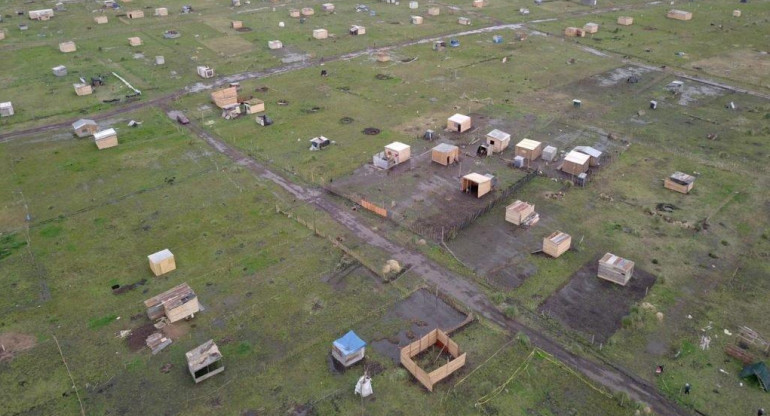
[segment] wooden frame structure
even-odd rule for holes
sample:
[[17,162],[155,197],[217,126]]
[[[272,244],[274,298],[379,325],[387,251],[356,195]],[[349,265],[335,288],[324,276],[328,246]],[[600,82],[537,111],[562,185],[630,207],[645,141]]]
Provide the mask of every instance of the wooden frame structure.
[[476,173],[469,173],[461,178],[461,191],[472,194],[478,198],[480,198],[491,191],[493,186],[493,177]]
[[212,340],[209,340],[185,354],[187,361],[189,370],[196,384],[224,371],[224,365],[221,364],[222,355],[217,346]]
[[548,236],[544,237],[542,249],[544,253],[554,258],[557,258],[565,252],[568,251],[571,245],[571,237],[570,235],[560,231],[555,231]]
[[459,147],[451,144],[445,143],[441,143],[431,149],[431,159],[432,161],[445,166],[448,166],[454,163],[459,162],[460,158],[460,152]]
[[[465,365],[466,359],[466,353],[461,352],[459,346],[445,333],[437,327],[418,340],[404,347],[400,351],[400,362],[414,377],[430,391],[432,392],[435,384],[447,377]],[[446,364],[428,373],[417,365],[414,361],[413,358],[434,345],[440,346],[442,351],[446,351],[454,358]]]
[[172,271],[176,269],[175,258],[172,252],[168,249],[164,249],[158,252],[148,255],[149,265],[155,276],[159,276],[168,272]]
[[634,262],[608,252],[599,261],[597,277],[601,278],[620,285],[625,286],[632,277],[634,269]]
[[695,177],[678,171],[672,174],[664,180],[664,187],[671,190],[685,194],[688,194],[694,186]]
[[200,305],[197,296],[187,283],[183,283],[143,302],[147,308],[147,314],[149,319],[154,320],[159,319],[165,316],[171,324],[172,323],[189,317],[192,318],[200,309]]
[[534,161],[542,155],[543,147],[541,142],[525,138],[515,145],[515,155],[524,157],[527,161]]

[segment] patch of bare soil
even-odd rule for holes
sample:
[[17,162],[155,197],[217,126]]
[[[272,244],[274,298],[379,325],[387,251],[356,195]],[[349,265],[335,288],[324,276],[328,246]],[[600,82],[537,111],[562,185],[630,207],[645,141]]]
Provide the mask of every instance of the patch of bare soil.
[[0,362],[9,361],[14,357],[15,353],[30,349],[36,345],[36,338],[30,335],[10,332],[0,333]]
[[130,350],[135,352],[140,350],[146,346],[146,338],[157,330],[152,323],[147,323],[144,325],[139,327],[132,330],[130,335],[126,339]]
[[622,318],[627,315],[632,304],[644,298],[648,288],[652,287],[656,280],[655,276],[637,267],[634,271],[633,276],[625,287],[597,277],[599,256],[587,263],[572,276],[568,284],[552,295],[539,307],[539,311],[557,319],[567,327],[585,334],[589,340],[593,337],[595,342],[605,342],[621,325]]

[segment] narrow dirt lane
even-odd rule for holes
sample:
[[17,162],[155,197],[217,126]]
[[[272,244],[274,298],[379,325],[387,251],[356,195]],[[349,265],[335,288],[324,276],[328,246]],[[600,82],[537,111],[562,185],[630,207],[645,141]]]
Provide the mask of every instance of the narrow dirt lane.
[[627,392],[632,399],[646,403],[659,415],[691,415],[692,413],[680,407],[661,394],[654,386],[621,367],[606,361],[596,362],[576,355],[565,349],[556,341],[545,334],[516,321],[508,319],[495,307],[478,286],[446,269],[419,253],[403,247],[371,229],[357,219],[351,210],[343,204],[338,203],[332,196],[321,190],[303,187],[271,171],[253,159],[206,132],[194,123],[186,125],[199,137],[217,151],[227,156],[235,163],[248,169],[258,177],[275,183],[299,200],[321,209],[337,222],[350,230],[360,239],[387,252],[402,264],[410,264],[412,271],[431,284],[437,286],[444,292],[466,305],[470,310],[508,330],[512,334],[522,332],[528,335],[532,343],[583,374],[595,383],[601,384],[614,391],[619,390]]

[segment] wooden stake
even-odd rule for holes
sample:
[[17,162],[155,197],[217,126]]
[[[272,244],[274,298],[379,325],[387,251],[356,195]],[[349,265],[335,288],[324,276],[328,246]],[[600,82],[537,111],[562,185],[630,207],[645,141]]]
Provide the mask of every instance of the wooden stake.
[[77,397],[78,401],[80,405],[81,413],[82,416],[86,415],[83,404],[76,386],[74,379],[69,369],[59,343],[55,335],[52,336],[56,344],[62,360],[64,364],[70,378]]

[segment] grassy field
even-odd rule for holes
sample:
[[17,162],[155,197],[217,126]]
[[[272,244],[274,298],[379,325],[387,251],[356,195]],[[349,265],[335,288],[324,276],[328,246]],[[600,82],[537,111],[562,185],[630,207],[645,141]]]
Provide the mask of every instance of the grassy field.
[[[93,24],[95,3],[70,3],[49,22],[34,22],[13,13],[31,6],[15,0],[0,6],[6,38],[0,42],[0,101],[13,101],[17,116],[0,119],[0,132],[92,115],[124,105],[103,103],[130,93],[114,76],[91,96],[75,97],[72,85],[77,79],[115,71],[144,92],[142,100],[160,97],[202,80],[193,71],[197,64],[213,65],[219,75],[274,68],[294,59],[316,59],[314,67],[241,82],[241,96],[263,98],[274,125],[262,128],[250,117],[224,121],[210,102],[209,89],[170,102],[210,133],[292,180],[311,187],[349,178],[387,143],[398,140],[412,145],[416,155],[434,146],[420,137],[427,128],[463,147],[463,167],[495,170],[506,187],[523,173],[508,168],[515,143],[526,136],[568,150],[574,145],[606,145],[612,157],[592,174],[587,187],[576,187],[558,178],[538,177],[510,198],[533,202],[542,218],[538,225],[522,232],[503,221],[504,201],[447,244],[453,251],[405,230],[400,223],[360,213],[361,222],[481,285],[502,311],[552,332],[577,350],[589,350],[654,382],[669,398],[707,414],[752,414],[765,397],[754,380],[738,380],[741,364],[722,353],[742,325],[770,335],[762,313],[769,292],[767,174],[770,103],[760,95],[768,93],[766,10],[761,2],[742,4],[743,18],[730,17],[735,6],[714,0],[677,4],[695,15],[689,23],[664,18],[670,5],[621,0],[600,5],[621,10],[597,13],[575,1],[494,3],[478,10],[465,2],[441,3],[441,15],[410,25],[409,15],[426,13],[427,3],[414,12],[405,5],[367,4],[376,14],[355,11],[355,2],[337,3],[333,15],[320,11],[320,3],[252,3],[236,8],[206,0],[192,3],[195,13],[180,15],[182,0],[167,2],[171,17],[152,17],[153,3],[135,0],[118,11],[107,11],[108,25]],[[385,319],[425,282],[411,271],[388,284],[377,273],[389,256],[332,220],[212,149],[154,106],[99,121],[117,130],[121,145],[99,152],[91,139],[75,139],[69,128],[0,142],[0,338],[14,358],[0,360],[0,415],[79,414],[81,400],[86,414],[300,414],[305,408],[316,414],[580,414],[631,415],[644,406],[593,385],[521,339],[478,320],[452,335],[468,355],[468,365],[428,394],[397,362],[369,347],[366,363],[376,369],[373,398],[362,401],[351,392],[363,366],[338,375],[328,366],[329,343],[352,328],[370,342],[388,340],[415,322]],[[591,345],[592,334],[540,314],[538,307],[568,284],[572,275],[607,250],[629,258],[658,279],[640,303],[632,304],[607,342]],[[206,310],[174,326],[174,343],[158,355],[132,350],[119,333],[148,324],[141,301],[183,282],[190,283]],[[528,271],[520,286],[507,290],[470,262],[474,247],[489,244],[487,230],[496,229],[516,245],[495,247],[495,262]],[[368,52],[343,61],[330,59],[341,54],[479,28],[549,19],[499,31],[505,42],[495,45],[492,32],[458,36],[461,46],[433,52],[430,42],[394,47],[386,64]],[[217,341],[225,358],[225,373],[197,386],[190,380],[183,354],[208,339]],[[473,157],[476,143],[494,125],[512,133],[512,148],[483,162]],[[574,249],[556,260],[529,254],[555,228],[572,234]],[[145,256],[165,247],[175,253],[178,270],[153,278]],[[442,132],[446,118],[456,112],[472,114],[479,128],[459,138]],[[675,170],[697,175],[694,191],[685,196],[662,188],[662,180]],[[387,184],[394,207],[421,194],[405,185],[420,182],[413,176]],[[678,71],[758,90],[759,95],[749,95],[675,76]],[[584,39],[561,38],[563,27],[597,21],[601,32]],[[336,142],[322,152],[308,152],[308,140],[321,134]],[[288,9],[313,5],[316,14],[302,23],[288,16]],[[73,39],[79,47],[75,54],[58,53],[57,43]],[[336,36],[323,41],[310,38],[313,29],[323,27]],[[686,82],[682,94],[670,94],[665,86],[678,78]],[[268,39],[282,39],[286,50],[277,54],[266,47]],[[346,34],[350,24],[366,25],[367,35],[356,37]],[[634,15],[635,25],[623,28],[614,23],[618,15]],[[119,14],[143,8],[146,18],[129,20]],[[63,63],[69,76],[57,79],[49,69]],[[110,287],[137,284],[136,288],[116,296]],[[229,24],[240,19],[251,31],[235,32]],[[180,30],[180,39],[163,39],[166,29]],[[144,46],[129,47],[128,36],[141,36]],[[530,31],[526,42],[514,41],[515,31]],[[471,27],[457,25],[459,15],[472,18]],[[373,137],[362,133],[367,126],[382,130]],[[155,55],[165,55],[166,66],[155,66]],[[710,349],[699,348],[703,335],[710,338]],[[692,395],[682,395],[682,385],[692,383]],[[653,375],[656,365],[666,366],[663,376]],[[341,243],[357,260],[328,241]]]

